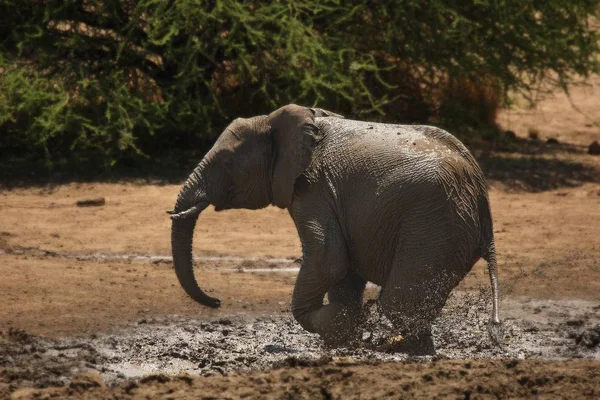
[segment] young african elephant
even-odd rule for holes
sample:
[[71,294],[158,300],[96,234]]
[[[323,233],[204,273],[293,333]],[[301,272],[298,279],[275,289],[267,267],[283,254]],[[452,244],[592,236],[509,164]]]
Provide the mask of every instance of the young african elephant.
[[[378,304],[404,337],[405,351],[415,354],[430,354],[434,352],[430,325],[444,305],[451,291],[467,274],[480,256],[488,262],[493,297],[492,324],[499,325],[496,259],[491,216],[485,180],[481,170],[467,149],[452,135],[435,127],[382,124],[349,120],[325,110],[287,105],[268,115],[232,121],[184,184],[172,213],[172,250],[177,277],[186,292],[199,303],[218,308],[220,301],[205,294],[195,280],[192,261],[192,235],[199,213],[212,203],[217,211],[236,208],[259,209],[272,204],[289,210],[300,236],[303,254],[302,263],[293,294],[292,313],[305,330],[319,333],[326,342],[338,344],[352,337],[360,320],[363,291],[368,280],[382,287]],[[324,294],[328,294],[329,304],[323,306]]]

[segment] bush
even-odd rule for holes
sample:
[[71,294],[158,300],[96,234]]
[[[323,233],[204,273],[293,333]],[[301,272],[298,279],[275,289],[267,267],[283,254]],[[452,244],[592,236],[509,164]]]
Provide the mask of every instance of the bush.
[[74,168],[92,173],[148,164],[185,150],[197,149],[189,161],[193,164],[232,118],[267,113],[288,102],[326,107],[351,117],[404,123],[427,122],[453,127],[469,126],[471,131],[494,124],[496,111],[509,90],[530,93],[542,85],[566,88],[571,81],[597,70],[598,36],[588,23],[597,12],[599,0],[507,1],[503,2],[430,0],[345,2],[337,0],[318,1],[148,0],[0,0],[0,149],[11,158],[14,172],[35,162],[50,171]]

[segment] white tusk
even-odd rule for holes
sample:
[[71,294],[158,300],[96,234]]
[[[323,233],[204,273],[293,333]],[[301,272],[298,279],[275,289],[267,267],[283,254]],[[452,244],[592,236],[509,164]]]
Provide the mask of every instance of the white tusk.
[[206,203],[204,202],[200,202],[198,203],[192,207],[186,210],[176,214],[171,214],[171,219],[173,220],[182,219],[197,215],[199,213],[205,208],[206,208]]

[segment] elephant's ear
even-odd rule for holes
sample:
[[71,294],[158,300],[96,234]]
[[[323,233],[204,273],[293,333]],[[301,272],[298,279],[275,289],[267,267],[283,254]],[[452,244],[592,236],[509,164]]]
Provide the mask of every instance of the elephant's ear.
[[313,109],[291,104],[280,108],[269,115],[268,120],[275,145],[272,183],[273,204],[281,208],[286,208],[291,204],[295,181],[310,165],[314,148],[318,137],[318,128],[315,124],[315,117],[336,116],[338,115],[319,109]]
[[332,117],[344,119],[345,117],[339,114],[334,113],[330,111],[318,108],[310,108],[315,118],[316,117]]

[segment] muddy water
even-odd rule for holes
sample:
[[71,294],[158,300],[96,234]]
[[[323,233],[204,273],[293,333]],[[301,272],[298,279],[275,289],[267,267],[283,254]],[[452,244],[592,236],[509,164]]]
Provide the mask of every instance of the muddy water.
[[[397,334],[385,319],[379,315],[376,306],[372,306],[368,323],[360,341],[354,348],[326,349],[318,336],[304,331],[288,314],[264,316],[229,316],[213,321],[197,321],[174,316],[158,319],[143,319],[132,325],[122,327],[109,333],[67,340],[50,340],[34,337],[22,331],[12,331],[0,344],[0,361],[9,364],[16,381],[30,381],[36,386],[54,385],[81,370],[94,369],[100,371],[105,381],[117,383],[127,377],[138,377],[154,373],[205,375],[224,374],[231,371],[244,371],[282,366],[317,365],[338,358],[351,363],[366,362],[403,361],[408,358],[405,354],[393,352],[386,339]],[[493,345],[487,334],[488,306],[488,294],[482,293],[458,293],[451,298],[434,327],[434,337],[438,358],[477,359],[482,358],[548,359],[575,358],[600,359],[600,304],[583,301],[538,301],[506,300],[502,302],[504,329],[501,346]],[[433,357],[421,357],[424,362]]]
[[[354,362],[404,361],[408,357],[386,346],[387,338],[396,334],[386,321],[373,308],[370,329],[365,330],[361,341],[355,348],[325,349],[317,335],[307,333],[287,315],[278,317],[271,316],[226,318],[211,322],[172,319],[166,320],[143,320],[137,325],[97,339],[93,346],[107,359],[104,365],[106,378],[122,376],[133,377],[156,372],[176,373],[181,372],[204,375],[240,370],[266,369],[278,366],[309,365],[333,358],[345,358]],[[434,327],[434,338],[437,349],[437,358],[477,359],[482,358],[542,358],[546,359],[569,358],[581,358],[600,359],[600,345],[589,346],[577,342],[577,338],[585,332],[593,332],[594,322],[600,321],[600,305],[589,302],[579,301],[528,303],[505,301],[503,305],[508,315],[504,321],[502,341],[500,346],[493,345],[487,333],[488,311],[479,294],[460,294],[453,297]],[[522,318],[530,314],[536,318]],[[424,362],[432,357],[423,357]]]

